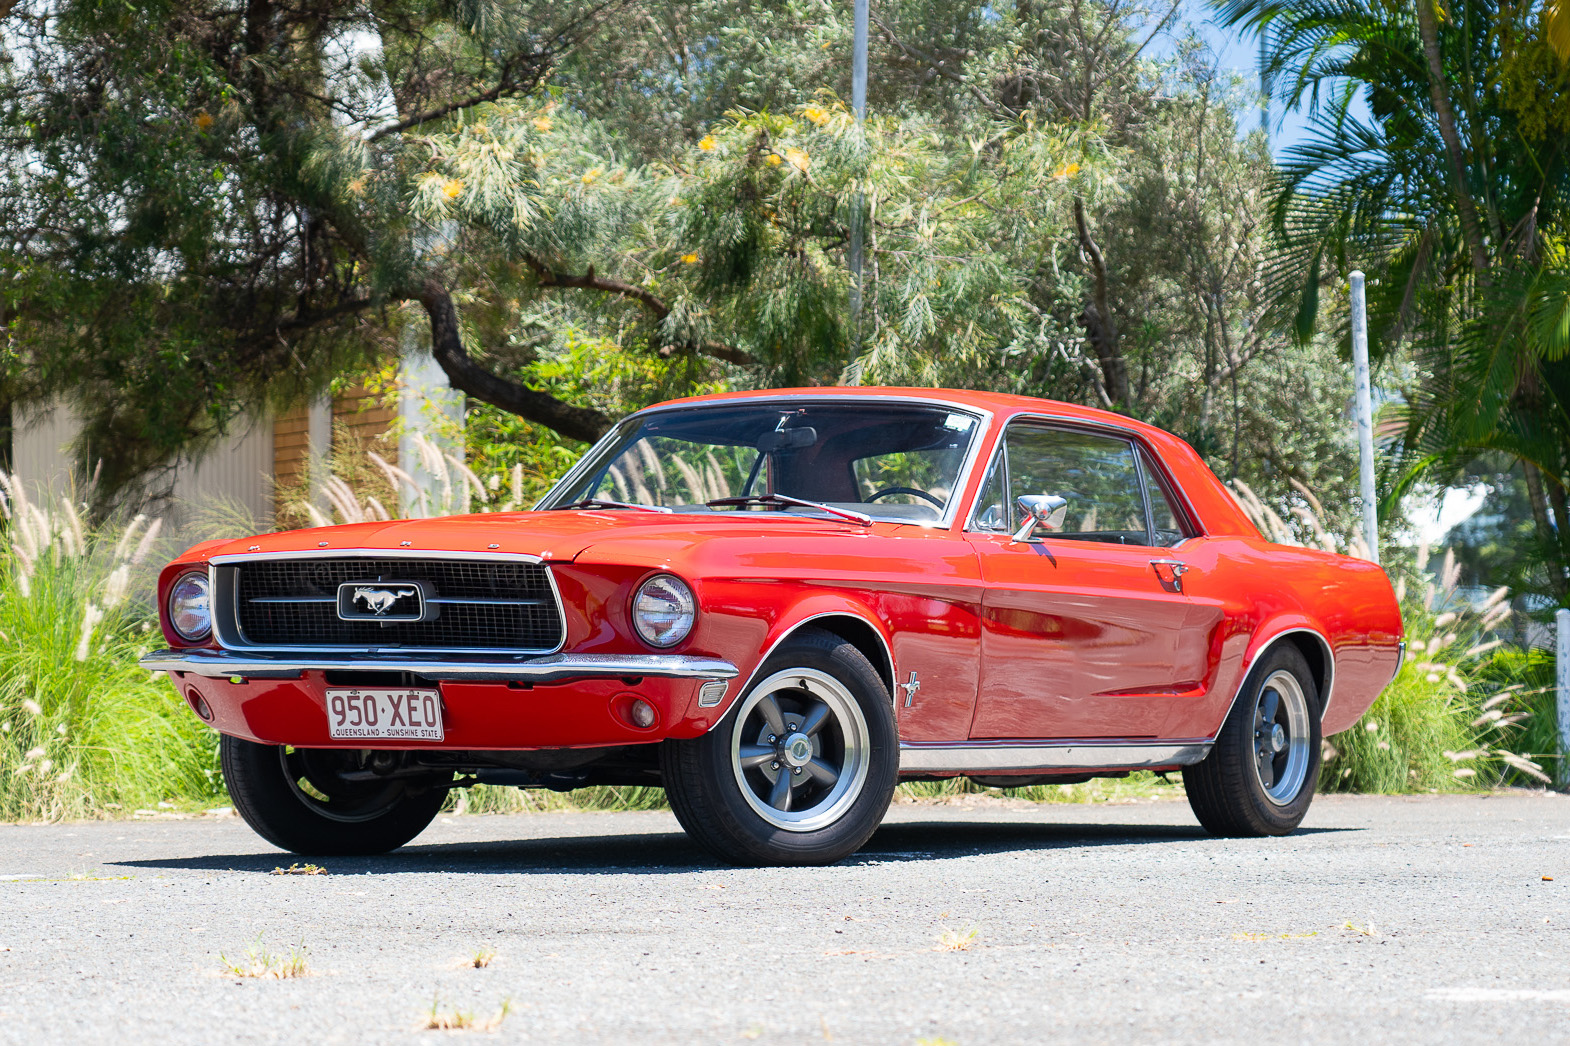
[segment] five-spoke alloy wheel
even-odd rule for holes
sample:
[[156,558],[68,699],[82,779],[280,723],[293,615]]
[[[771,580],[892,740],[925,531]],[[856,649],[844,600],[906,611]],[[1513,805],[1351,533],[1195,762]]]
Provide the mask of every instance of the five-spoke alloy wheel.
[[764,821],[786,831],[807,832],[834,823],[857,800],[868,776],[870,740],[867,721],[851,691],[834,676],[816,669],[798,668],[775,673],[755,686],[741,705],[732,723],[732,767],[744,798]]
[[724,860],[748,864],[821,864],[838,860],[859,849],[881,821],[891,799],[898,772],[898,745],[891,700],[875,669],[855,646],[830,633],[805,628],[780,647],[758,673],[759,677],[720,724],[701,738],[663,743],[662,769],[671,804],[687,833]]
[[1288,641],[1273,646],[1253,668],[1208,757],[1200,763],[1183,769],[1183,777],[1191,807],[1205,829],[1220,836],[1282,835],[1294,830],[1304,817],[1313,798],[1321,760],[1320,700],[1314,678],[1302,653]]

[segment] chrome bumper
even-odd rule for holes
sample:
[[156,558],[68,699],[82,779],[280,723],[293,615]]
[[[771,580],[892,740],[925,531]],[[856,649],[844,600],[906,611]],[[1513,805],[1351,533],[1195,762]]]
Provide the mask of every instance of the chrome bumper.
[[405,672],[440,681],[514,681],[548,683],[577,678],[638,677],[682,678],[698,680],[729,680],[739,673],[729,661],[674,655],[629,655],[561,654],[529,658],[425,658],[378,654],[346,654],[322,657],[203,649],[182,651],[160,650],[141,657],[138,663],[147,670],[197,674],[213,678],[238,677],[246,679],[295,679],[306,671],[345,670]]

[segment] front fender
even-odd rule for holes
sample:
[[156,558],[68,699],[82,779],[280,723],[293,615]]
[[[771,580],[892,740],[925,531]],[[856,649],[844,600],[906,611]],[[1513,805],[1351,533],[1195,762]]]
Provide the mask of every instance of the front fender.
[[[858,620],[875,644],[870,651],[864,649],[892,693],[895,675],[891,636],[886,623],[868,602],[850,593],[801,590],[787,582],[721,581],[710,579],[701,585],[708,604],[707,613],[716,618],[744,608],[750,612],[745,619],[710,623],[711,635],[722,633],[731,641],[710,644],[739,669],[737,679],[728,687],[720,718],[729,711],[730,706],[753,684],[768,657],[800,629],[835,618]],[[769,590],[760,598],[758,589]]]

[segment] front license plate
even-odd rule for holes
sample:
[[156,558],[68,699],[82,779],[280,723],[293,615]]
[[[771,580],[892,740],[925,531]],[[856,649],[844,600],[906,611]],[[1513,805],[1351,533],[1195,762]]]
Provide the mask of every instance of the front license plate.
[[426,689],[328,689],[326,699],[330,737],[337,739],[401,739],[441,741],[444,737],[439,691]]

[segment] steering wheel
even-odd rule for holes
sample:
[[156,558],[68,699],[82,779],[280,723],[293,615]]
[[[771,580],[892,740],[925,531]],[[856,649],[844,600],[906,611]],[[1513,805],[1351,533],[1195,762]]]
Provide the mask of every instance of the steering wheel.
[[907,486],[890,486],[882,489],[870,495],[866,500],[871,502],[883,497],[898,494],[910,495],[926,500],[942,511],[946,503],[927,492]]

